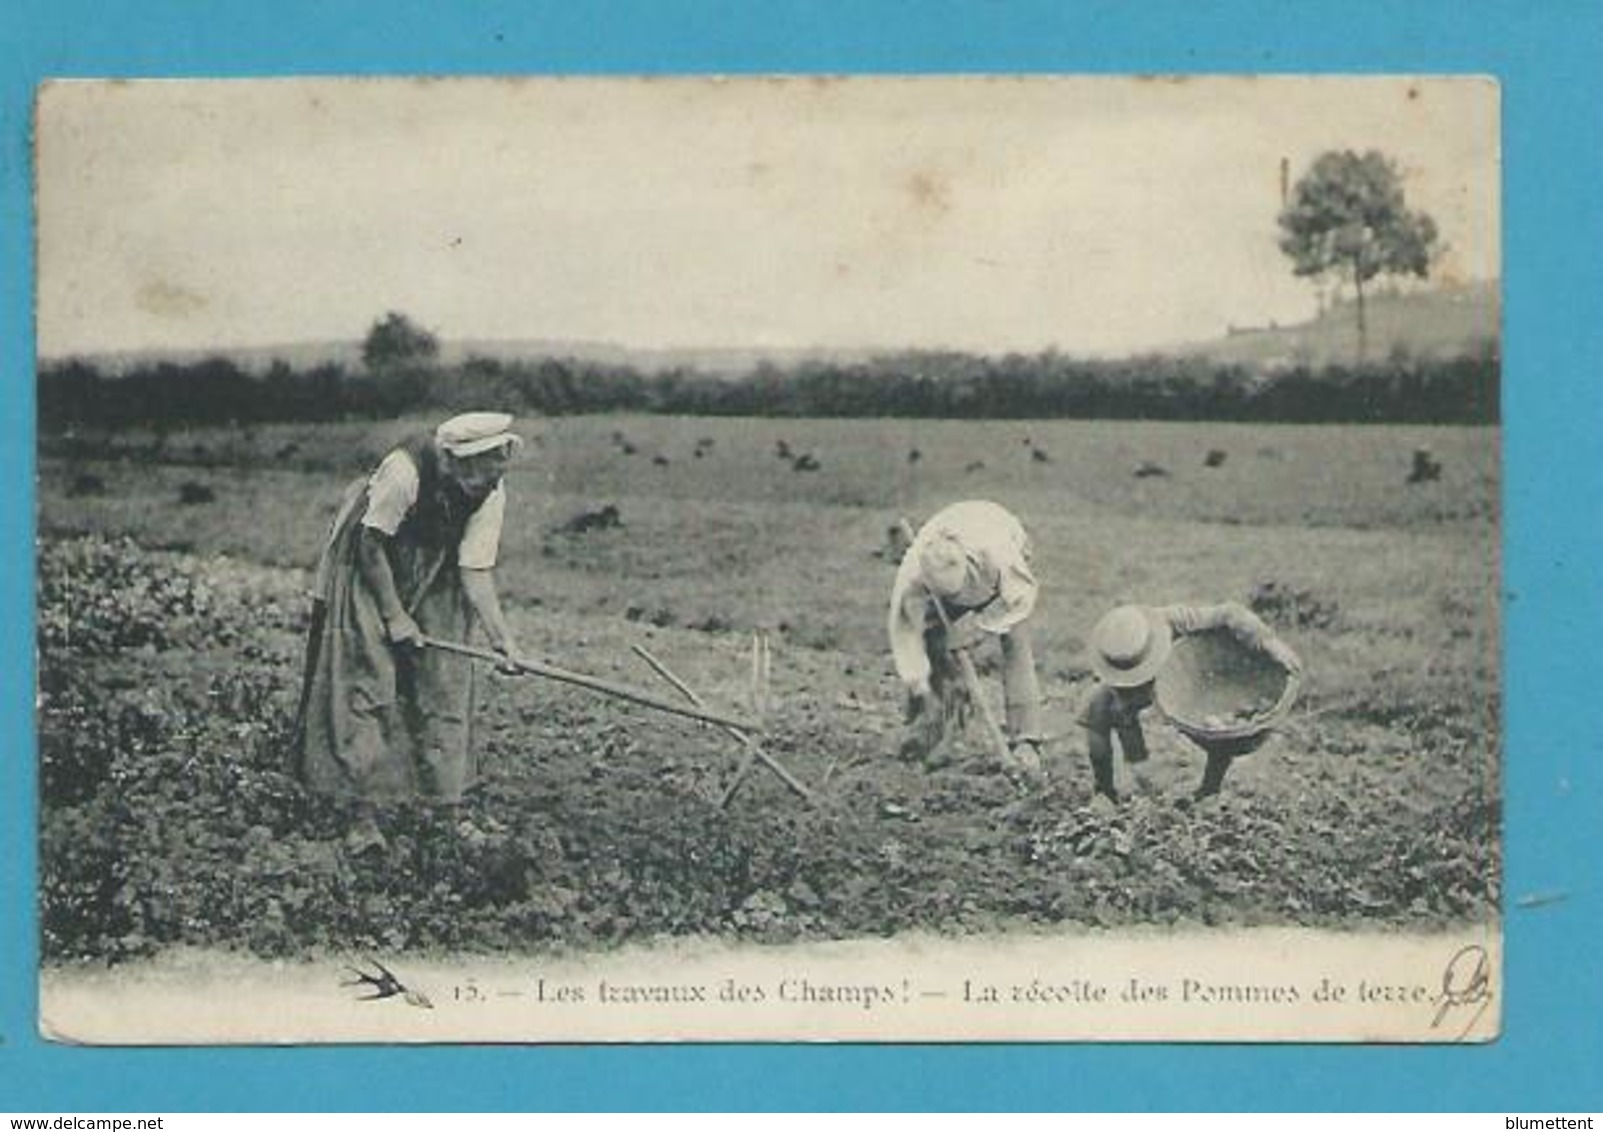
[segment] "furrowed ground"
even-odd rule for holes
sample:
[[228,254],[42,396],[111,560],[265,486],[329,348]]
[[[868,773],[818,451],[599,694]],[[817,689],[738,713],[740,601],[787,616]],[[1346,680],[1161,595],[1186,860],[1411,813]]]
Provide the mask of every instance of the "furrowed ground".
[[[45,438],[40,463],[41,881],[47,959],[123,958],[188,944],[290,956],[346,947],[540,951],[709,932],[775,940],[1041,925],[1222,924],[1430,927],[1495,918],[1501,900],[1496,429],[1149,424],[776,421],[593,417],[546,421],[514,470],[500,586],[527,650],[564,666],[663,691],[629,646],[643,642],[714,704],[746,711],[750,630],[772,634],[775,702],[767,748],[822,796],[811,810],[759,767],[726,811],[715,804],[740,752],[722,733],[565,687],[486,673],[477,740],[486,780],[470,808],[484,835],[466,840],[424,810],[386,814],[383,854],[347,856],[339,807],[303,796],[285,772],[280,740],[294,706],[308,569],[344,482],[372,466],[409,422]],[[895,759],[900,706],[882,635],[893,564],[886,529],[957,498],[995,498],[1026,520],[1044,587],[1036,639],[1049,705],[1051,785],[1021,796],[988,763],[977,729],[958,743],[954,765],[932,773]],[[1082,635],[1112,603],[1226,600],[1250,602],[1295,646],[1308,668],[1303,707],[1272,743],[1235,767],[1221,802],[1193,811],[1175,806],[1201,773],[1198,753],[1157,721],[1149,725],[1159,794],[1094,812],[1076,713],[1090,687]],[[1405,484],[1413,449],[1428,445],[1444,470],[1437,481]],[[620,523],[568,529],[573,518],[611,505]]]

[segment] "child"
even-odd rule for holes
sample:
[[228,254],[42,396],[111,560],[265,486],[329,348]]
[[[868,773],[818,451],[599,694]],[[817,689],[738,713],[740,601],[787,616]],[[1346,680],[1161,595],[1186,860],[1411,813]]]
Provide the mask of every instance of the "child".
[[[1224,628],[1245,644],[1268,653],[1294,674],[1301,671],[1300,659],[1268,626],[1243,606],[1232,602],[1218,605],[1151,607],[1124,604],[1105,615],[1091,632],[1091,666],[1101,681],[1079,721],[1087,732],[1088,753],[1097,794],[1117,803],[1114,775],[1112,737],[1116,732],[1127,763],[1138,764],[1149,756],[1139,715],[1154,702],[1154,681],[1168,659],[1174,638]],[[1198,800],[1218,794],[1233,757],[1228,751],[1209,749],[1203,777],[1193,797]]]

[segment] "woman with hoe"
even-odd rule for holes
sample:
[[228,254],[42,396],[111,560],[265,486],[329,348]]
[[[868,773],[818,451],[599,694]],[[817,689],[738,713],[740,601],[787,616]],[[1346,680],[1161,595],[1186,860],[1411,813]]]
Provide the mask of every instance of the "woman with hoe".
[[475,689],[471,659],[425,646],[425,638],[464,642],[475,626],[482,626],[491,646],[511,663],[522,658],[498,601],[494,578],[506,500],[503,474],[522,439],[509,430],[512,418],[504,413],[478,412],[452,417],[431,433],[412,437],[391,451],[372,474],[350,485],[330,529],[317,569],[295,748],[297,774],[309,790],[363,802],[364,817],[348,839],[354,852],[384,844],[372,815],[372,804],[415,799],[455,808],[476,777],[470,737]]

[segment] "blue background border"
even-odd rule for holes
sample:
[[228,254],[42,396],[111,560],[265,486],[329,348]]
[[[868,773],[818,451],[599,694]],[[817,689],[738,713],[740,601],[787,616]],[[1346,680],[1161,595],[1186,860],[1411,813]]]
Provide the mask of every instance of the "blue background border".
[[[1597,431],[1603,399],[1603,146],[1603,5],[1590,0],[1378,0],[1079,2],[652,2],[425,3],[421,0],[136,0],[13,0],[0,14],[0,521],[10,552],[0,560],[3,770],[0,808],[0,1111],[415,1110],[650,1108],[1342,1109],[1595,1110],[1603,1108],[1603,963],[1597,962],[1603,800],[1592,649],[1599,634],[1599,591],[1588,568],[1599,556]],[[35,1037],[32,659],[33,427],[30,113],[33,84],[46,77],[386,73],[660,73],[683,72],[1448,72],[1492,74],[1503,82],[1505,187],[1505,571],[1509,896],[1567,891],[1567,900],[1526,910],[1509,900],[1504,1038],[1482,1048],[1114,1046],[308,1049],[124,1051],[51,1047]]]

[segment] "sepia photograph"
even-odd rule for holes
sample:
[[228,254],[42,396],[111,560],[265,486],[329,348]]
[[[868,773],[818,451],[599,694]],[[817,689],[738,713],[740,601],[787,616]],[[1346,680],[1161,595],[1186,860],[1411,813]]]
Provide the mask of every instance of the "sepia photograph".
[[1502,1022],[1501,317],[1500,91],[1483,76],[316,78],[48,82],[36,97],[39,1028],[47,1040],[110,1045],[364,1042],[927,1041],[1491,1041]]

